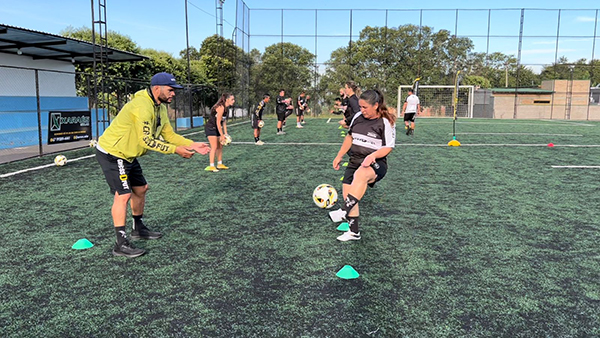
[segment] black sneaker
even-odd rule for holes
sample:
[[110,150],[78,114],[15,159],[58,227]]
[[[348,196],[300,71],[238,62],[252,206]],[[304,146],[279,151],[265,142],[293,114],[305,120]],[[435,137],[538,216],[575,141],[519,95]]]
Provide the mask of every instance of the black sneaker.
[[406,135],[410,135],[411,128],[409,127],[408,126],[406,133]]
[[144,239],[149,240],[158,239],[162,237],[162,233],[150,231],[149,229],[144,227],[138,230],[134,229],[131,233],[131,239],[134,240]]
[[122,256],[130,258],[134,258],[143,255],[146,251],[142,249],[136,248],[128,241],[126,240],[120,244],[116,243],[114,247],[112,252],[114,256]]

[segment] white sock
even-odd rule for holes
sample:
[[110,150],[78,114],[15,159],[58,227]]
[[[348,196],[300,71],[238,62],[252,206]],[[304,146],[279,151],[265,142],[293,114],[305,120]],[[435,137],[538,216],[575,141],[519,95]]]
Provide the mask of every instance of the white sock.
[[210,166],[213,167],[215,166],[214,163],[210,163]]
[[218,161],[218,165],[222,165],[222,161]]

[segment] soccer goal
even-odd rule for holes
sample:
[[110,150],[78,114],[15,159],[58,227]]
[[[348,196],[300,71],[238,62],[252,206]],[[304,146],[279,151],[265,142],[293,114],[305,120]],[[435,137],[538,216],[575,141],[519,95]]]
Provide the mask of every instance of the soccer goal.
[[[450,85],[419,85],[417,95],[419,98],[422,111],[420,116],[433,117],[453,117],[453,96],[454,86]],[[473,104],[474,86],[470,85],[460,85],[458,92],[457,117],[473,118]],[[397,112],[399,118],[404,103],[408,95],[408,89],[413,87],[410,85],[401,85],[398,89],[398,101]]]

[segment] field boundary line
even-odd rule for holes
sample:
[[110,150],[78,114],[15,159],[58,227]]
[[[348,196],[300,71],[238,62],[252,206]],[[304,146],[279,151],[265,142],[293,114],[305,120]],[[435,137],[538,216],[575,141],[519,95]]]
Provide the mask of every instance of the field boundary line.
[[[583,137],[583,135],[579,134],[560,134],[538,133],[486,133],[470,132],[466,132],[462,133],[457,131],[456,135],[499,135],[497,136],[506,135],[515,135],[536,136],[562,136],[579,137]],[[448,135],[452,135],[452,133],[448,133]]]
[[[0,175],[0,178],[4,178],[23,173],[31,171],[38,170],[57,165],[53,163],[50,164],[48,164],[40,166],[30,168],[17,171]],[[84,159],[90,158],[95,156],[95,154],[91,155],[89,155],[69,160],[68,158],[67,163],[73,162]]]
[[558,166],[554,166],[553,164],[552,168],[557,168],[562,169],[566,168],[567,169],[575,169],[573,168],[582,169],[600,169],[600,166],[588,166],[574,165]]
[[588,124],[580,122],[573,122],[562,120],[555,120],[547,119],[543,119],[539,121],[546,121],[560,124],[569,125],[586,126],[593,127],[596,126],[592,124]]

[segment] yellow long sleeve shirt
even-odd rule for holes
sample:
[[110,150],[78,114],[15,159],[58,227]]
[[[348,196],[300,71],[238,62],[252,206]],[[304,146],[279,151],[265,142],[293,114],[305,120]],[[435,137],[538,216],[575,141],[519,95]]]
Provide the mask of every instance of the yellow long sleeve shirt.
[[[135,93],[132,100],[123,107],[117,116],[110,124],[98,141],[100,148],[112,155],[131,162],[136,158],[143,155],[149,150],[157,151],[166,154],[175,153],[176,146],[190,146],[193,141],[175,133],[169,121],[166,104],[156,105],[147,88]],[[164,141],[159,140],[160,135]]]

